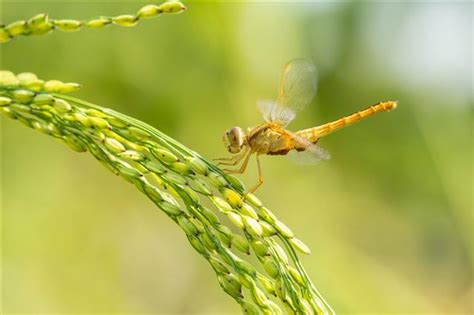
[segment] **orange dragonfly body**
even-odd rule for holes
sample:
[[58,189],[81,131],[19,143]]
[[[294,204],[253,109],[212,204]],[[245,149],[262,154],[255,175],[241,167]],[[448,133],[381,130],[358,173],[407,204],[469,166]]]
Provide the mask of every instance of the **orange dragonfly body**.
[[264,182],[260,164],[259,155],[285,155],[293,152],[303,154],[312,161],[327,160],[331,157],[329,153],[317,144],[318,140],[323,137],[354,123],[369,117],[377,113],[394,109],[397,105],[396,101],[381,102],[355,113],[322,125],[294,132],[289,131],[285,128],[295,117],[297,112],[310,103],[316,93],[316,76],[315,69],[312,63],[305,59],[297,59],[290,62],[283,68],[279,96],[276,102],[270,101],[259,101],[258,107],[262,113],[266,122],[249,129],[246,135],[240,127],[234,127],[228,130],[224,136],[224,142],[229,152],[235,154],[232,158],[215,159],[222,165],[237,165],[242,162],[240,169],[226,169],[226,173],[243,173],[246,169],[251,156],[255,154],[259,173],[259,179],[256,185],[250,189],[249,193],[253,192]]

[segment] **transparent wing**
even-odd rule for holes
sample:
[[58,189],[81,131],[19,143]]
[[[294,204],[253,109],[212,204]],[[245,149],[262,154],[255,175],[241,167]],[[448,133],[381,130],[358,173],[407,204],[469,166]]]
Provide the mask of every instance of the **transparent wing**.
[[298,143],[299,147],[304,148],[304,151],[299,151],[293,150],[289,152],[289,158],[299,164],[314,164],[322,160],[329,160],[331,157],[328,151],[327,151],[320,146],[316,144],[312,143],[304,138],[303,138],[294,134],[293,135]]
[[[295,118],[295,113],[291,109],[287,108],[281,108],[277,102],[268,100],[261,100],[257,102],[257,106],[266,122],[270,122],[270,121],[283,123],[284,121],[284,126]],[[278,112],[278,117],[275,116]]]
[[268,122],[272,121],[272,119],[271,115],[277,105],[278,104],[274,101],[270,100],[259,100],[257,103],[257,107],[261,113],[265,121]]
[[311,61],[307,59],[296,59],[287,63],[282,70],[279,92],[277,103],[273,108],[270,117],[272,121],[278,121],[285,125],[286,125],[295,117],[295,113],[301,110],[312,101],[316,93],[317,83],[316,69]]

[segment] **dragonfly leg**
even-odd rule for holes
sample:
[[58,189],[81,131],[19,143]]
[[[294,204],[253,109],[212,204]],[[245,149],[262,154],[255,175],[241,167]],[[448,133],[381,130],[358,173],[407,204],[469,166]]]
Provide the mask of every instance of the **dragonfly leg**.
[[245,156],[247,152],[247,149],[239,154],[233,156],[229,158],[217,158],[212,160],[217,161],[217,165],[235,165],[239,163]]
[[262,171],[258,154],[257,153],[256,157],[258,172],[259,176],[257,184],[247,191],[247,195],[249,193],[253,193],[263,184],[264,180],[263,174]]
[[[216,158],[212,159],[214,161],[218,161],[216,162],[223,161],[230,161],[235,160],[236,156],[231,156],[233,157]],[[237,156],[239,156],[238,154]]]
[[248,164],[249,159],[251,155],[251,152],[249,151],[247,151],[244,156],[245,156],[244,162],[242,164],[240,168],[240,169],[235,170],[231,169],[224,169],[224,171],[228,174],[239,174],[245,172],[246,169]]

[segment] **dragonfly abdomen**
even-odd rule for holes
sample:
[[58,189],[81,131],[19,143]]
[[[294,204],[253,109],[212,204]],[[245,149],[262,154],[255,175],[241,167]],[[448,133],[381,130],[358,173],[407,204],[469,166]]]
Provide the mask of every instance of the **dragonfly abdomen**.
[[315,127],[306,129],[296,132],[297,135],[302,137],[314,143],[318,141],[319,138],[326,136],[347,126],[362,120],[371,116],[377,113],[385,111],[389,111],[396,108],[398,101],[387,101],[385,102],[381,102],[365,109],[331,122]]

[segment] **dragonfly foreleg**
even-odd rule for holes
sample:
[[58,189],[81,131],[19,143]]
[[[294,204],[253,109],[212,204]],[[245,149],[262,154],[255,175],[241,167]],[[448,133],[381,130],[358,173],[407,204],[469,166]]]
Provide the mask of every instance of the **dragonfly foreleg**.
[[249,189],[247,193],[253,193],[263,184],[264,180],[264,179],[262,171],[258,154],[257,153],[256,157],[258,172],[259,176],[257,184],[250,189]]
[[217,161],[217,165],[235,165],[237,164],[245,157],[248,150],[248,148],[240,153],[229,158],[220,158],[214,159],[212,160]]
[[232,161],[236,159],[235,158],[239,156],[239,155],[230,157],[218,158],[214,158],[213,161],[219,162],[224,161],[224,162],[228,161]]
[[231,174],[244,173],[247,167],[249,159],[251,155],[251,153],[252,152],[248,151],[242,156],[245,156],[244,162],[242,164],[240,168],[240,169],[235,170],[231,169],[224,169],[225,172],[229,174]]

